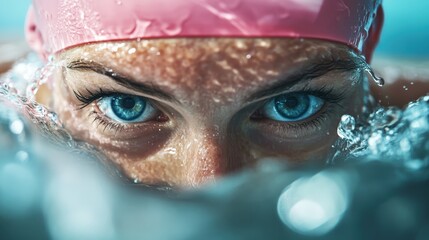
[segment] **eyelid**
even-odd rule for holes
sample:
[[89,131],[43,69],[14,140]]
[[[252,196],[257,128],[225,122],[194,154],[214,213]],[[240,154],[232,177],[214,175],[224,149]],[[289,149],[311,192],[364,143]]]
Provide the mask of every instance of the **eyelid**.
[[[115,113],[110,101],[111,101],[115,98],[119,98],[125,96],[129,96],[127,95],[119,95],[119,94],[115,96],[108,96],[103,97],[96,101],[96,106],[98,110],[102,112],[102,114],[111,120],[122,124],[134,124],[146,122],[155,117],[157,112],[158,112],[158,109],[154,107],[150,101],[142,97],[138,97],[140,101],[141,100],[144,101],[145,106],[144,106],[143,110],[142,115],[136,119],[128,120],[124,119],[120,119],[120,117]],[[150,116],[145,116],[148,115]]]
[[[137,96],[142,98],[149,102],[150,105],[158,112],[158,116],[154,118],[162,122],[166,122],[170,119],[170,115],[165,107],[164,107],[155,100],[144,96],[137,95],[112,91],[106,91],[101,88],[98,89],[97,92],[89,90],[87,87],[85,90],[88,94],[82,94],[78,91],[73,91],[76,97],[81,103],[76,110],[81,110],[92,104],[96,104],[100,100],[103,98],[110,97],[117,95],[124,95]],[[128,123],[122,123],[110,118],[105,116],[99,108],[100,107],[96,106],[97,110],[92,110],[90,114],[95,116],[93,121],[98,121],[100,125],[104,125],[106,130],[106,128],[114,129],[118,131],[124,128]],[[144,124],[148,122],[138,122],[131,124],[134,125]]]
[[78,110],[84,108],[98,100],[103,97],[109,97],[117,95],[125,95],[136,96],[141,97],[149,101],[155,106],[159,106],[160,105],[156,103],[162,102],[157,99],[141,94],[137,94],[119,91],[113,90],[103,90],[103,88],[99,88],[96,90],[91,90],[88,88],[84,88],[86,93],[80,92],[82,91],[73,90],[74,97],[78,99],[77,100],[81,102],[81,104],[79,104]]
[[[250,119],[264,120],[262,119],[265,118],[262,113],[264,106],[270,102],[273,99],[284,94],[303,93],[315,96],[325,101],[325,103],[321,110],[319,110],[320,116],[328,113],[334,109],[331,108],[337,107],[342,109],[345,107],[341,103],[346,97],[347,89],[339,91],[339,90],[331,86],[324,85],[317,88],[313,88],[307,85],[305,87],[297,91],[283,92],[274,96],[265,99],[256,103],[254,103],[253,107],[249,106],[248,110],[257,108],[255,109],[257,110],[249,111],[250,115],[248,115]],[[299,123],[277,123],[275,124],[292,125]]]
[[[270,86],[264,90],[261,90],[255,93],[251,94],[247,101],[248,102],[253,102],[280,94],[286,91],[294,88],[298,85],[304,84],[308,85],[317,80],[329,77],[333,79],[337,79],[339,78],[337,74],[350,74],[355,73],[362,70],[362,64],[356,61],[352,60],[346,60],[342,59],[338,60],[333,59],[323,63],[314,63],[311,67],[303,68],[302,70],[296,71],[288,76],[283,76],[283,81],[272,81],[275,83]],[[350,77],[345,78],[352,78],[352,76],[348,76]]]
[[302,93],[312,95],[320,98],[330,103],[334,103],[335,104],[342,101],[344,99],[348,89],[340,90],[332,86],[327,85],[323,85],[319,87],[313,87],[309,84],[305,84],[307,85],[303,86],[296,90],[290,89],[283,91],[274,95],[267,96],[261,99],[255,100],[256,101],[247,105],[248,106],[256,105],[260,107],[265,104],[272,99],[285,94]]
[[[326,73],[321,75],[313,76],[309,75],[304,78],[300,78],[296,79],[292,76],[291,79],[295,79],[291,81],[287,82],[281,82],[272,86],[265,90],[260,91],[256,94],[252,94],[246,101],[249,105],[258,102],[280,95],[287,93],[300,92],[306,91],[309,89],[318,89],[314,85],[319,85],[320,81],[325,81],[323,79],[329,78],[331,84],[323,84],[323,87],[333,86],[332,84],[335,79],[339,79],[343,81],[349,81],[351,80],[356,81],[356,76],[353,74],[360,74],[358,79],[362,80],[363,74],[361,74],[362,70],[361,66],[357,66],[347,69],[332,69]],[[338,76],[338,74],[344,74],[344,76]],[[278,84],[278,88],[274,86]],[[334,91],[336,89],[332,87]]]

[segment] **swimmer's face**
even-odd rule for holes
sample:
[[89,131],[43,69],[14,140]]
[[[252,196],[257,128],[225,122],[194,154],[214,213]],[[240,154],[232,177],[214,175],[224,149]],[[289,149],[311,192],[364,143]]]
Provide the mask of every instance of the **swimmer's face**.
[[219,176],[247,167],[253,167],[260,159],[269,158],[281,159],[293,166],[305,164],[323,164],[336,138],[336,127],[343,114],[358,115],[363,105],[364,93],[364,78],[362,68],[362,60],[347,47],[340,44],[311,40],[273,39],[169,39],[90,44],[71,49],[59,54],[56,59],[61,66],[55,75],[53,97],[54,109],[74,137],[95,145],[129,177],[148,184],[167,184],[181,186],[195,186]]

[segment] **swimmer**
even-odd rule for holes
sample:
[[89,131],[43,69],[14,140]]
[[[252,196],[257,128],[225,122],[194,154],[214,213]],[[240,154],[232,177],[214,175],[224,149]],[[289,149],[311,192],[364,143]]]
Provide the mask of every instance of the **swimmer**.
[[337,138],[336,129],[342,115],[347,114],[360,117],[368,94],[368,78],[366,71],[379,38],[383,20],[383,11],[379,0],[335,0],[299,1],[291,0],[217,1],[207,0],[189,1],[151,0],[103,1],[72,0],[64,1],[34,0],[27,19],[27,39],[31,47],[46,61],[50,60],[56,69],[47,85],[50,89],[49,105],[76,139],[88,142],[97,147],[122,171],[131,179],[148,184],[166,184],[171,186],[194,187],[235,171],[254,166],[263,158],[280,159],[291,166],[323,164]]

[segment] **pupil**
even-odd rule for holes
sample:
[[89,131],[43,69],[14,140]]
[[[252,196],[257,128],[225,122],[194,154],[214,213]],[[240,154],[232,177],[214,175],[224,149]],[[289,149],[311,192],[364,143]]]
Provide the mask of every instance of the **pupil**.
[[130,109],[134,108],[135,104],[135,100],[131,98],[127,97],[128,98],[125,98],[120,101],[121,103],[120,102],[121,107],[126,109]]
[[285,118],[290,119],[297,119],[304,115],[308,110],[309,109],[310,101],[308,96],[307,95],[299,94],[296,94],[292,95],[286,95],[280,96],[275,99],[275,108],[280,115]]
[[284,104],[286,108],[296,108],[298,104],[298,99],[296,97],[292,96],[290,97],[289,97],[285,99],[285,103]]
[[138,118],[143,115],[146,107],[146,101],[140,97],[135,96],[129,97],[131,96],[117,96],[113,98],[112,97],[111,106],[112,110],[117,117],[121,119],[126,121],[130,121],[134,120]]

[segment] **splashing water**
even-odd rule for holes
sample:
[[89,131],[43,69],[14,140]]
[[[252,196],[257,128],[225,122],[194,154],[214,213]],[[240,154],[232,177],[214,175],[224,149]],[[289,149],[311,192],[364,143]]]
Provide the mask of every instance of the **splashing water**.
[[[40,86],[46,82],[53,71],[54,67],[52,59],[44,66],[35,54],[29,54],[26,58],[16,63],[14,67],[6,74],[0,78],[0,111],[0,115],[6,118],[3,120],[11,123],[10,132],[15,133],[21,126],[24,130],[24,122],[29,121],[32,125],[26,127],[27,135],[22,134],[18,136],[21,138],[27,140],[26,143],[20,141],[20,144],[25,145],[29,148],[33,147],[38,154],[43,154],[44,147],[39,146],[38,143],[46,141],[60,148],[64,151],[86,158],[92,158],[91,162],[102,165],[110,174],[125,180],[125,177],[115,168],[111,164],[94,146],[84,142],[75,141],[63,126],[56,113],[52,112],[42,105],[35,101],[35,96]],[[29,133],[30,129],[35,140],[29,138]],[[19,119],[19,125],[17,120],[13,119]],[[6,106],[4,109],[2,105]]]
[[369,75],[374,81],[377,85],[381,87],[382,86],[386,83],[385,82],[383,78],[376,75],[370,67],[368,65],[368,68],[366,68],[366,71]]
[[[100,166],[115,176],[122,176],[93,146],[73,140],[72,136],[64,129],[56,114],[33,100],[39,86],[46,81],[55,66],[51,64],[43,67],[35,55],[30,54],[0,79],[0,207],[0,232],[16,236],[10,217],[16,219],[19,229],[32,226],[31,236],[19,235],[18,239],[132,239],[138,237],[148,239],[254,239],[303,239],[355,239],[360,236],[364,239],[376,239],[383,235],[390,239],[426,239],[428,218],[418,213],[429,211],[426,204],[428,198],[427,177],[416,180],[417,175],[427,170],[429,163],[429,95],[409,104],[405,109],[379,107],[368,113],[368,119],[357,119],[348,115],[343,116],[337,130],[340,139],[335,143],[333,157],[326,162],[337,168],[316,172],[308,170],[286,172],[276,163],[265,162],[253,173],[246,172],[222,180],[219,184],[197,192],[182,193],[178,201],[147,192],[136,192],[110,182],[103,175],[94,174]],[[382,86],[383,80],[369,70],[369,75]],[[82,168],[78,159],[97,168]],[[396,171],[407,172],[406,178],[397,178]],[[42,171],[42,166],[48,166],[51,171]],[[34,222],[45,223],[35,227]],[[384,165],[372,165],[376,162]]]
[[429,96],[424,96],[415,102],[409,103],[407,107],[403,110],[394,107],[382,108],[377,109],[369,115],[369,120],[357,123],[353,116],[345,115],[343,116],[337,130],[340,139],[336,144],[337,151],[332,161],[336,162],[351,161],[351,159],[362,161],[380,160],[400,165],[406,168],[414,170],[420,170],[426,168],[429,164],[429,136],[428,132],[429,124]]

